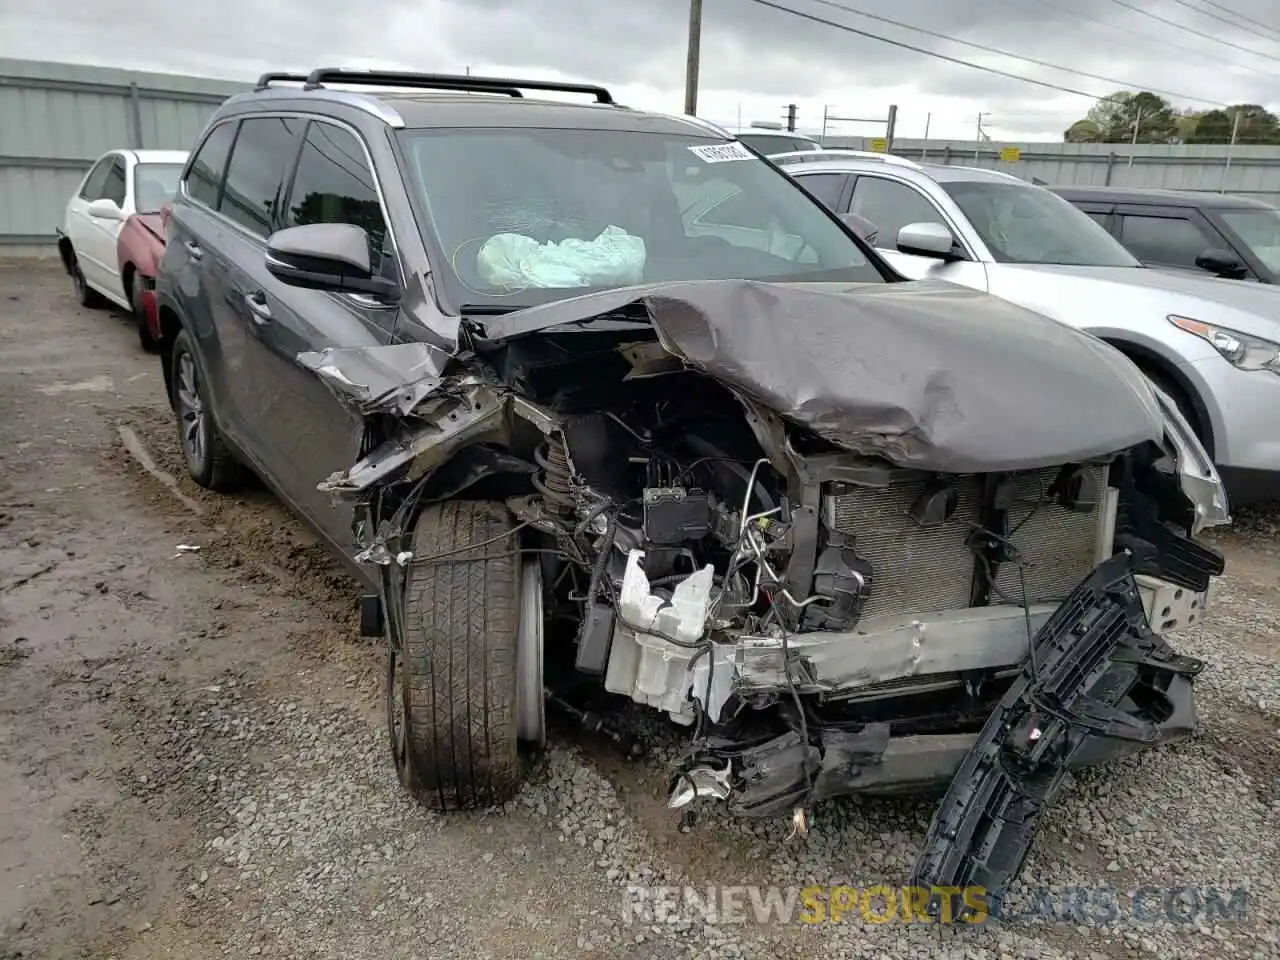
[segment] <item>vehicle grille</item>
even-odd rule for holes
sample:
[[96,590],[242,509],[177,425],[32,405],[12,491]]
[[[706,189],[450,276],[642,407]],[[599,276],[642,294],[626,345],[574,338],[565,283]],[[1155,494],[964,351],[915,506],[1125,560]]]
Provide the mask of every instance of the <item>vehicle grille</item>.
[[933,527],[921,527],[910,517],[910,510],[927,485],[926,479],[897,481],[884,488],[857,487],[832,498],[832,524],[837,531],[854,536],[856,552],[872,564],[873,582],[871,595],[863,610],[863,617],[910,613],[926,613],[968,607],[971,593],[974,556],[965,543],[979,516],[979,490],[977,477],[961,478],[958,491],[957,508],[951,520]]
[[[1099,533],[1099,512],[1083,513],[1071,512],[1044,497],[1059,472],[1057,467],[1022,475],[1017,478],[1016,501],[1009,511],[1010,539],[1023,559],[1027,598],[1033,603],[1061,600],[1093,569]],[[1013,564],[1002,564],[997,572],[995,586],[1008,602],[1022,604],[1018,567]],[[1105,487],[1107,465],[1089,466],[1098,490]]]
[[[980,480],[975,476],[957,478],[958,506],[950,521],[931,527],[920,527],[909,512],[929,481],[913,477],[895,481],[885,488],[853,487],[828,498],[827,519],[835,530],[854,537],[856,552],[871,563],[873,574],[872,594],[863,610],[863,617],[938,612],[969,607],[976,559],[965,543],[980,518]],[[1033,603],[1062,599],[1092,570],[1100,527],[1099,512],[1073,513],[1048,500],[1027,516],[1057,475],[1058,468],[1029,472],[1017,478],[1016,501],[1010,512],[1010,526],[1021,524],[1011,539],[1027,563],[1025,574],[1028,599]],[[996,587],[1012,603],[1022,603],[1017,566],[1002,564],[997,572]],[[992,603],[1006,602],[993,596]],[[1100,478],[1106,466],[1098,466]]]

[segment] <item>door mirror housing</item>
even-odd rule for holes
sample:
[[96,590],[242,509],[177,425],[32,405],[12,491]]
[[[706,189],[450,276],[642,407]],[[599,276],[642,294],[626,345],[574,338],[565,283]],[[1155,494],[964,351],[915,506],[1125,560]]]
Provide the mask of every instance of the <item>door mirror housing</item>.
[[98,219],[120,221],[124,219],[123,211],[114,201],[108,198],[101,198],[91,202],[87,209],[88,216]]
[[351,224],[323,223],[304,225],[282,229],[269,237],[265,259],[267,270],[283,283],[297,287],[338,292],[365,294],[387,300],[395,300],[399,294],[399,286],[394,281],[372,273],[369,236],[363,228]]
[[1197,257],[1194,262],[1197,267],[1220,277],[1232,279],[1241,279],[1247,275],[1247,268],[1235,254],[1225,249],[1211,248]]
[[851,212],[839,214],[841,220],[869,245],[875,246],[878,240],[878,229],[874,223],[865,218]]
[[896,244],[899,252],[949,261],[960,259],[953,251],[955,242],[952,232],[942,223],[934,222],[918,222],[905,225],[899,231]]

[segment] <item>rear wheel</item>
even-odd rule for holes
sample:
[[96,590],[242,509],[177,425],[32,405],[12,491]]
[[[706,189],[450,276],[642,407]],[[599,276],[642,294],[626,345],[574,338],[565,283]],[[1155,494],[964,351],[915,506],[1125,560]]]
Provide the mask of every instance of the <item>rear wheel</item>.
[[[388,665],[388,718],[392,747],[401,781],[422,803],[441,810],[474,808],[503,803],[515,795],[521,780],[517,746],[521,705],[517,682],[522,609],[532,613],[531,605],[521,603],[521,567],[510,512],[500,503],[462,500],[431,504],[418,515],[411,545],[415,557],[438,557],[450,563],[410,563],[402,607],[400,647],[392,644]],[[540,676],[534,694],[541,697]]]
[[88,285],[78,262],[73,253],[70,270],[75,294],[78,301],[83,307],[94,308],[100,306],[103,301],[100,294]]
[[179,440],[190,475],[200,486],[216,491],[224,492],[236,489],[243,479],[243,467],[228,448],[214,420],[206,389],[194,353],[194,347],[190,333],[184,329],[177,334],[172,353],[172,400],[176,417]]

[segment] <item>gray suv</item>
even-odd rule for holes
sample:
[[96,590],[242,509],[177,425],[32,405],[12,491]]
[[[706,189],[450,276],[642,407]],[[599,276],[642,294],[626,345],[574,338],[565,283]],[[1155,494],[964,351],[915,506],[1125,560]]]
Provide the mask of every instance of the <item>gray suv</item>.
[[[401,783],[439,809],[507,802],[523,776],[517,742],[544,743],[548,705],[621,736],[619,702],[647,704],[689,731],[688,749],[671,772],[669,804],[726,803],[741,815],[784,814],[803,829],[809,806],[830,796],[950,786],[916,869],[916,886],[1000,890],[1020,865],[1039,817],[1068,770],[1193,731],[1195,660],[1177,655],[1162,635],[1199,619],[1223,558],[1195,536],[1227,518],[1221,483],[1186,419],[1117,351],[1096,339],[987,294],[937,281],[905,282],[843,222],[769,161],[710,124],[619,107],[603,87],[495,79],[319,70],[307,76],[273,75],[221,107],[196,145],[174,202],[157,289],[168,383],[186,463],[197,483],[225,491],[250,468],[322,534],[368,585],[361,626],[386,640],[388,738]],[[524,97],[529,89],[582,97],[581,104]]]

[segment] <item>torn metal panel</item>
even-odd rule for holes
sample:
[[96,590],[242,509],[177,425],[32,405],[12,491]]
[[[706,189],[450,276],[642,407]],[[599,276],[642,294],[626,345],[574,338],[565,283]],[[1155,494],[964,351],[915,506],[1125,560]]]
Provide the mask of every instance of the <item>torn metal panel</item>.
[[297,357],[297,362],[317,374],[343,405],[363,415],[378,412],[406,415],[441,386],[443,370],[450,358],[447,353],[427,343],[409,342],[370,347],[340,348],[331,347],[319,352],[302,352]]
[[584,323],[627,307],[644,306],[663,345],[672,354],[782,417],[854,452],[881,456],[901,466],[954,473],[1025,470],[1098,457],[1148,441],[1163,442],[1165,417],[1143,375],[1117,351],[1093,337],[997,298],[940,281],[894,284],[799,283],[717,280],[650,285],[587,295],[529,308],[485,323],[485,337],[500,339],[566,324]]
[[461,448],[481,442],[506,442],[512,414],[528,420],[540,428],[553,426],[557,421],[554,415],[534,404],[502,392],[474,378],[464,377],[440,380],[436,393],[419,402],[405,431],[385,441],[349,469],[335,473],[319,484],[319,489],[341,497],[358,497],[389,478],[410,481],[417,479],[447,461]]

